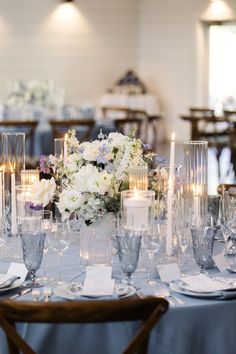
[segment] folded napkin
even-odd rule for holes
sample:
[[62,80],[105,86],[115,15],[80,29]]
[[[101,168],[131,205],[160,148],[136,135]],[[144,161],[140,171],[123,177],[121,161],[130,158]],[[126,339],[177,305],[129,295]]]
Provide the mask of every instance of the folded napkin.
[[10,274],[0,274],[0,288],[11,279],[12,275]]
[[202,293],[207,293],[225,290],[232,290],[236,289],[236,281],[229,279],[221,277],[222,278],[219,277],[211,278],[205,275],[200,273],[199,275],[194,276],[190,276],[181,278],[181,281],[185,289],[187,289],[191,291]]
[[82,295],[85,296],[95,296],[93,297],[100,296],[112,296],[114,292],[115,282],[115,280],[113,279],[104,280],[102,279],[86,279],[83,286]]

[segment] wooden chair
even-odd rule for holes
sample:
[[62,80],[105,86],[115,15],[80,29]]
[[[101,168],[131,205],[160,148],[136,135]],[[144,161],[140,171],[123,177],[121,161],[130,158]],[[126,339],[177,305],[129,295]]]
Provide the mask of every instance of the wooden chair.
[[84,141],[89,140],[91,139],[92,131],[95,125],[95,120],[93,119],[72,119],[70,120],[49,120],[49,123],[51,127],[52,135],[53,139],[63,137],[68,130],[71,129],[75,129],[77,133],[78,137],[78,138],[81,142]]
[[139,118],[124,118],[120,119],[115,119],[114,122],[115,128],[121,133],[126,135],[131,133],[132,130],[136,131],[135,132],[135,137],[140,138],[141,138],[142,128],[143,121]]
[[2,130],[7,131],[18,131],[24,133],[25,133],[25,138],[29,145],[28,146],[27,153],[31,158],[34,154],[34,149],[35,133],[38,123],[37,121],[23,120],[25,121],[19,120],[20,121],[14,120],[11,120],[7,121],[0,121],[0,130],[2,127]]
[[226,191],[227,192],[228,192],[230,196],[236,197],[236,184],[221,184],[217,187],[217,191],[219,195],[220,194],[223,198]]
[[231,126],[230,122],[228,118],[224,116],[215,116],[213,110],[205,108],[200,109],[194,108],[190,108],[190,115],[184,115],[179,117],[186,121],[188,121],[191,125],[191,140],[203,140],[208,141],[208,146],[214,149],[216,157],[218,164],[218,173],[220,177],[220,160],[221,154],[224,148],[230,146],[230,136]]
[[24,354],[35,354],[31,347],[23,340],[16,330],[15,323],[19,322],[34,323],[93,323],[116,322],[142,320],[140,327],[136,334],[123,352],[123,354],[129,354],[133,353],[146,354],[148,349],[148,343],[149,335],[152,329],[162,316],[168,309],[168,303],[164,298],[148,297],[142,300],[138,299],[114,300],[83,301],[42,303],[28,302],[22,302],[7,300],[0,301],[0,325],[5,332],[8,340],[9,354],[18,354],[21,352]]
[[213,117],[215,116],[214,109],[206,108],[191,107],[189,108],[190,114],[191,115],[195,117]]

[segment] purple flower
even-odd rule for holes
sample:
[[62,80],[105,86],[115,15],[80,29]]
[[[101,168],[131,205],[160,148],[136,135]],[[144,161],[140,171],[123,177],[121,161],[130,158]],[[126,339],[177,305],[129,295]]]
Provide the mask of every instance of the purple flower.
[[96,158],[97,163],[99,163],[106,164],[107,162],[107,160],[104,155],[98,155]]
[[37,211],[43,210],[43,204],[35,204],[32,202],[26,202],[26,206],[25,204],[26,210]]
[[109,162],[106,167],[106,171],[111,174],[112,173],[115,171],[114,164],[110,162]]
[[83,153],[85,150],[85,148],[83,147],[79,147],[78,149],[78,153],[80,154],[84,154]]
[[46,173],[50,173],[50,169],[48,165],[47,164],[47,160],[46,156],[42,155],[41,154],[39,162],[40,172]]

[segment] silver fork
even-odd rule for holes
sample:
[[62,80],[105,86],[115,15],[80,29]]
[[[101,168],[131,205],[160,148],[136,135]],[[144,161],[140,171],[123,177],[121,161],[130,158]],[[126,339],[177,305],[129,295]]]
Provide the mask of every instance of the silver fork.
[[[171,305],[175,306],[176,304],[177,303],[172,300],[171,299],[170,297],[163,295],[165,294],[160,295],[159,293],[157,294],[152,294],[152,296],[153,296],[166,299]],[[136,292],[136,295],[141,299],[143,299],[149,295],[146,295],[141,291],[140,290]]]
[[160,285],[162,286],[164,298],[165,297],[174,299],[177,304],[182,305],[186,304],[187,303],[183,300],[179,298],[174,295],[173,294],[165,284]]
[[51,287],[46,285],[45,287],[44,285],[44,290],[43,292],[44,296],[44,300],[45,302],[49,302],[50,300],[51,294],[52,296],[52,291]]

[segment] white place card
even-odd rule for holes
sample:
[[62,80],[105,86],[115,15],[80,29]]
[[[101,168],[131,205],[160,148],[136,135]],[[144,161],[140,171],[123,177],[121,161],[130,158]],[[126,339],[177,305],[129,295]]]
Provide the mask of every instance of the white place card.
[[19,276],[22,281],[24,281],[28,273],[28,272],[24,264],[18,263],[13,263],[15,262],[11,263],[7,272],[7,275],[10,276]]
[[89,279],[95,279],[110,280],[112,276],[112,267],[108,266],[100,266],[102,267],[96,266],[88,266],[86,269],[86,280]]
[[225,271],[225,270],[230,267],[229,266],[226,260],[224,254],[224,250],[222,253],[213,257],[213,259],[216,265],[220,271],[221,272]]
[[179,267],[177,263],[173,263],[169,264],[164,264],[157,266],[161,281],[165,283],[169,283],[174,280],[176,280],[180,278],[180,271]]
[[113,279],[106,280],[100,279],[86,279],[84,283],[82,294],[84,296],[112,296],[114,291],[115,284],[115,280]]

